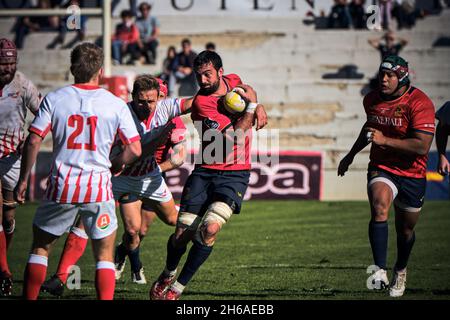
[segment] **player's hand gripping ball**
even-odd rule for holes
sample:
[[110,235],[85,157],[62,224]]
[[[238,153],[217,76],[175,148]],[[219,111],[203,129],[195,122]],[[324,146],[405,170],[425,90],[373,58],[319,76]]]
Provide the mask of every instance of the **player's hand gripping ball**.
[[235,114],[243,112],[246,109],[247,105],[246,101],[236,92],[240,91],[244,92],[244,90],[238,87],[236,87],[225,95],[223,102],[225,110],[226,110],[232,114]]

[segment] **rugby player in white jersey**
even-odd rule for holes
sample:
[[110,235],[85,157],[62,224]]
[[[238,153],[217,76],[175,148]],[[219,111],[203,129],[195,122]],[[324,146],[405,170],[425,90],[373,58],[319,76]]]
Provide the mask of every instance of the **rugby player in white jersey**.
[[[92,43],[84,43],[77,46],[71,53],[71,71],[75,79],[75,84],[67,86],[49,93],[42,102],[37,115],[30,127],[30,132],[25,144],[19,181],[14,192],[16,199],[19,203],[24,202],[28,179],[43,139],[48,132],[52,129],[53,143],[53,165],[50,171],[45,197],[36,212],[33,222],[33,242],[25,273],[23,295],[25,299],[37,299],[41,286],[45,279],[49,253],[56,240],[72,226],[78,214],[81,218],[87,234],[92,240],[96,269],[95,283],[98,299],[107,300],[113,299],[115,286],[113,257],[117,223],[111,180],[112,173],[120,172],[126,164],[130,164],[141,155],[140,137],[128,108],[122,100],[98,86],[102,74],[103,51]],[[122,152],[110,161],[109,154],[117,133],[123,144]]]
[[[146,284],[141,261],[139,257],[140,231],[142,223],[141,207],[150,207],[155,210],[162,221],[168,225],[175,226],[178,213],[171,193],[162,177],[161,170],[154,158],[154,153],[162,141],[166,142],[169,131],[173,137],[185,134],[185,129],[173,130],[173,125],[164,126],[172,119],[182,113],[189,111],[193,99],[182,99],[174,98],[159,100],[160,91],[160,81],[156,78],[149,75],[142,75],[137,77],[133,85],[132,100],[128,105],[136,127],[141,137],[143,154],[140,159],[123,170],[119,176],[111,178],[114,196],[119,203],[125,231],[121,242],[117,248],[115,257],[116,269],[116,279],[120,279],[125,265],[125,257],[129,257],[131,267],[132,281],[139,284]],[[83,224],[80,219],[70,231],[56,274],[43,284],[42,291],[58,296],[63,294],[71,266],[75,265],[84,252],[87,243],[88,237],[84,230]],[[173,157],[172,161],[181,165],[182,158],[179,154]],[[112,154],[116,153],[121,147],[120,142],[113,146]]]
[[[132,250],[127,250],[128,244],[128,239],[133,239],[130,234],[134,236],[138,233],[139,243],[141,243],[154,219],[158,216],[168,225],[174,226],[176,220],[174,208],[161,212],[155,208],[155,202],[145,198],[141,202],[134,205],[141,205],[141,219],[133,219],[134,223],[128,226],[129,232],[125,232],[122,238],[123,240],[116,248],[115,258],[116,272],[116,280],[120,279],[125,267],[126,257],[128,256],[131,263],[131,273],[133,282],[139,284],[146,284],[146,280],[143,267],[139,255],[139,246]],[[185,137],[186,128],[179,116],[171,120],[171,128],[164,134],[160,134],[162,145],[155,150],[154,157],[164,180],[165,180],[165,173],[182,165],[186,156]],[[160,79],[156,79],[159,84],[159,93],[158,100],[162,100],[166,99],[168,91],[167,84]],[[161,105],[155,109],[150,105],[150,116],[142,115],[146,119],[153,119]],[[190,102],[190,99],[179,102],[183,103],[183,110],[186,111],[187,106]],[[177,99],[173,99],[171,103],[176,103]],[[166,214],[169,214],[169,219],[167,218]],[[166,102],[162,105],[168,105]]]
[[[139,233],[142,221],[141,212],[142,205],[154,208],[163,222],[172,226],[176,224],[178,213],[172,195],[163,178],[161,170],[156,161],[154,154],[155,149],[144,147],[141,158],[123,171],[121,175],[113,178],[113,190],[115,199],[119,202],[121,215],[123,219],[125,231],[122,244],[116,251],[116,279],[119,278],[124,269],[123,256],[128,256],[133,277],[141,283],[146,283],[139,255],[140,238]],[[134,83],[132,95],[133,99],[129,104],[130,109],[137,120],[141,135],[143,146],[147,145],[159,137],[164,138],[173,126],[169,121],[190,109],[192,99],[165,99],[158,102],[160,87],[158,79],[149,75],[142,75],[137,77]],[[174,130],[173,135],[184,135],[184,130]]]
[[24,139],[24,127],[28,109],[35,115],[38,109],[41,97],[38,91],[31,81],[26,78],[22,73],[17,71],[17,51],[16,47],[12,41],[2,37],[0,40],[0,296],[6,295],[11,295],[12,287],[12,275],[9,269],[7,261],[7,251],[10,247],[11,241],[15,228],[15,209],[17,205],[13,197],[13,191],[18,181],[20,170],[20,157]]

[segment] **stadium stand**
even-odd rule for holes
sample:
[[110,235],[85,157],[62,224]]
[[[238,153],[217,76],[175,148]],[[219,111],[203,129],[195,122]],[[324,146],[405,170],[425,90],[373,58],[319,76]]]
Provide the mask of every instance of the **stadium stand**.
[[[161,72],[162,63],[169,45],[178,46],[182,38],[189,37],[196,52],[202,51],[206,42],[214,40],[227,68],[226,72],[238,72],[245,81],[257,89],[259,100],[266,105],[270,119],[270,128],[280,128],[280,148],[295,150],[315,150],[324,152],[324,200],[344,199],[366,199],[365,178],[368,153],[368,148],[356,159],[349,179],[337,179],[336,168],[339,161],[352,144],[364,121],[361,91],[375,73],[379,63],[379,53],[368,46],[367,39],[382,35],[374,31],[348,30],[344,31],[330,30],[315,30],[313,26],[304,25],[300,18],[264,18],[264,24],[257,18],[226,17],[228,18],[186,16],[182,19],[172,16],[160,16],[161,32],[156,65],[133,66],[113,66],[113,74],[117,75]],[[408,60],[412,70],[412,82],[429,95],[437,108],[448,99],[448,89],[450,85],[450,46],[432,46],[438,39],[450,37],[450,9],[444,9],[440,15],[429,16],[424,20],[418,20],[414,29],[399,31],[398,35],[409,40],[409,45],[402,51],[402,56]],[[45,51],[45,46],[55,37],[56,33],[33,33],[28,37],[23,50],[19,54],[19,70],[23,71],[38,87],[43,93],[72,81],[68,69],[68,50]],[[333,72],[348,64],[357,66],[358,72],[364,74],[363,79],[322,79],[323,74]],[[95,40],[101,33],[101,21],[92,17],[87,25],[87,40]],[[12,39],[15,35],[9,31],[14,19],[0,19],[0,32]]]

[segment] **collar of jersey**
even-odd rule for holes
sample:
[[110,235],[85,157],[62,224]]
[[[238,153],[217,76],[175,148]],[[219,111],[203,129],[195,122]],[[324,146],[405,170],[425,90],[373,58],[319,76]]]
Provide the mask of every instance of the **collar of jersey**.
[[409,85],[407,90],[400,96],[393,100],[384,100],[381,94],[381,91],[378,91],[378,95],[380,99],[384,102],[389,104],[396,103],[401,99],[407,95],[411,89],[411,85]]
[[93,90],[100,89],[101,87],[94,85],[78,84],[74,84],[71,86],[73,86],[80,89],[87,90]]

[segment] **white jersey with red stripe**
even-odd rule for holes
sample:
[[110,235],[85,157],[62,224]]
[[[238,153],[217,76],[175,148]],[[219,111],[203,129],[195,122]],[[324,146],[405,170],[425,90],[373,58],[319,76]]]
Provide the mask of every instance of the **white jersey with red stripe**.
[[[179,115],[184,111],[184,99],[174,98],[170,98],[158,101],[157,106],[154,112],[152,112],[148,118],[140,123],[139,131],[141,136],[141,143],[144,145],[155,139],[160,135],[166,124]],[[153,154],[147,157],[142,158],[129,167],[125,169],[121,176],[131,176],[135,177],[140,176],[145,176],[153,171],[157,168],[157,164]],[[131,105],[130,108],[132,110]]]
[[111,179],[109,153],[117,133],[124,144],[129,144],[140,139],[139,135],[131,114],[125,102],[106,90],[96,86],[76,85],[70,85],[49,93],[42,102],[37,115],[30,127],[29,131],[44,137],[51,129],[53,137],[53,165],[50,171],[45,199],[61,203],[87,203],[107,201],[113,198],[111,187]]
[[17,71],[12,81],[4,86],[0,91],[0,159],[16,152],[20,145],[24,140],[24,129],[27,113],[27,109],[34,113],[38,111],[41,95],[31,81],[24,76],[21,72]]

